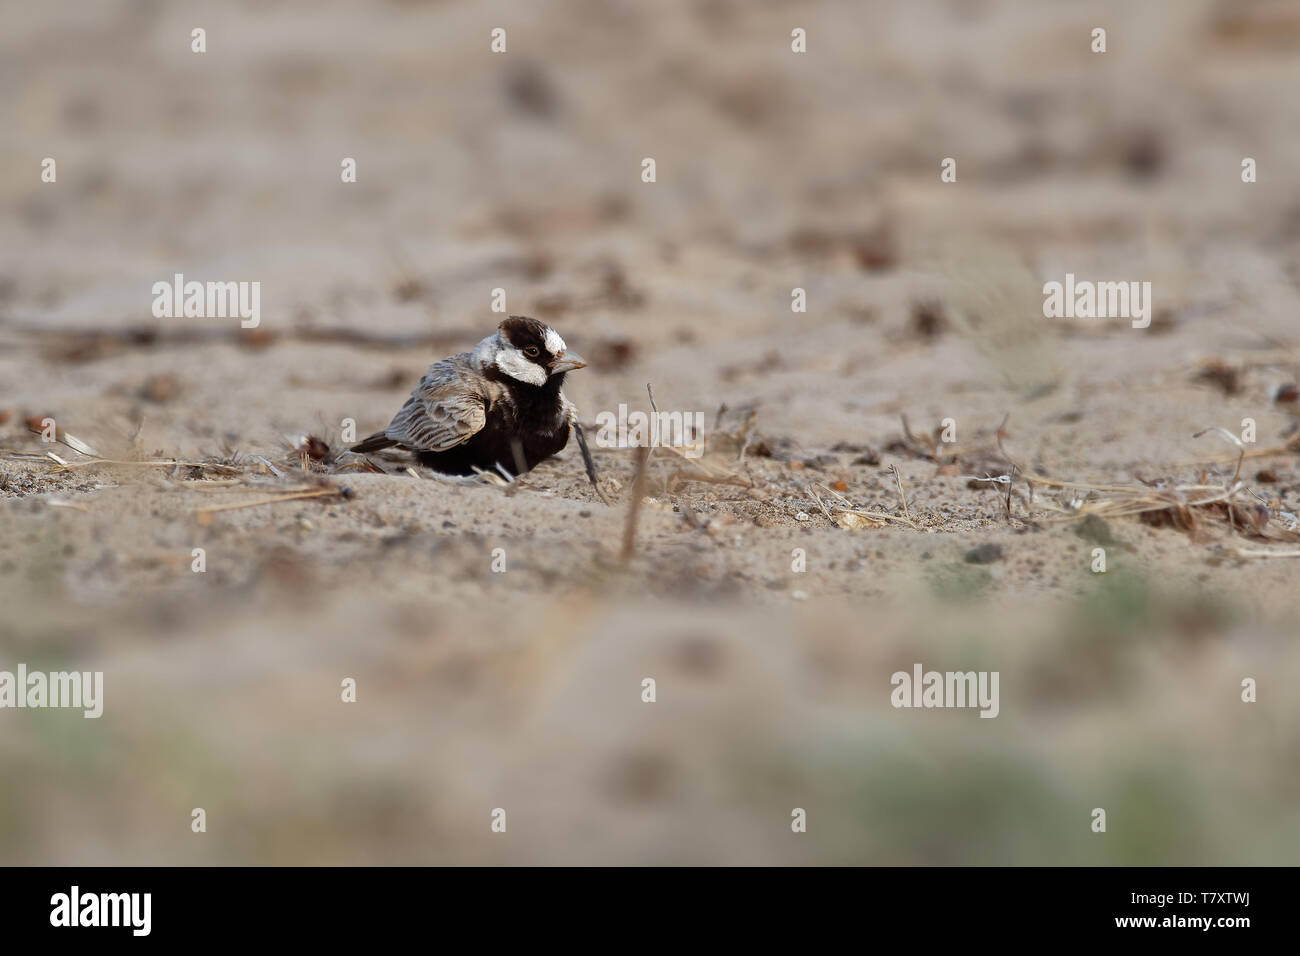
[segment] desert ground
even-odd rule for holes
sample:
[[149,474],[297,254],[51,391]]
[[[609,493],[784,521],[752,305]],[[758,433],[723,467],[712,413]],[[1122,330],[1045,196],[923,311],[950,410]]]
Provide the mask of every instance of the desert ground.
[[[0,864],[1289,864],[1300,851],[1300,654],[1296,646],[1300,556],[1300,97],[1300,9],[1281,2],[766,2],[173,2],[110,0],[92,5],[0,3],[0,640],[0,669],[103,671],[104,713],[0,708]],[[498,288],[509,311],[547,321],[590,363],[565,385],[586,423],[602,485],[590,486],[576,444],[517,480],[443,481],[399,453],[351,457],[345,445],[386,425],[428,364],[492,333]],[[999,716],[891,706],[891,675],[914,665],[1001,674]],[[702,457],[594,444],[599,414],[652,408],[703,415]],[[179,273],[192,280],[260,282],[260,323],[244,329],[238,317],[155,317],[151,287]],[[1151,319],[1045,317],[1043,284],[1065,278],[1151,282]]]

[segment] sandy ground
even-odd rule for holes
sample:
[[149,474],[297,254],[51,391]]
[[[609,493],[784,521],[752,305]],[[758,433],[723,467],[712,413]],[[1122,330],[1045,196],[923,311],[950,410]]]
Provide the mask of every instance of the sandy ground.
[[[1300,559],[1240,557],[1237,550],[1295,551],[1300,492],[1296,407],[1300,162],[1300,13],[1282,3],[1031,4],[1027,3],[575,3],[366,3],[3,5],[0,216],[0,665],[104,671],[106,715],[0,709],[0,861],[15,863],[1293,863],[1297,853],[1296,590]],[[378,457],[379,475],[335,459],[348,418],[362,437],[386,424],[426,365],[490,333],[496,287],[511,310],[550,321],[591,363],[566,389],[588,423],[623,404],[705,414],[708,475],[664,449],[651,456],[632,555],[624,555],[635,452],[595,448],[611,505],[596,498],[574,445],[510,487],[448,484]],[[1120,516],[1081,525],[1068,491],[1016,477],[1008,510],[1001,485],[969,479],[1012,472],[1113,487],[1231,486],[1237,448],[1208,427],[1240,432],[1255,421],[1232,511],[1192,508],[1192,527]],[[889,675],[913,665],[1002,673],[1001,715],[891,708]],[[151,284],[180,272],[190,279],[261,282],[261,326],[241,331],[237,318],[153,318]],[[1043,282],[1083,278],[1152,282],[1155,321],[1043,318]],[[28,429],[46,416],[110,461],[103,464]],[[323,497],[205,512],[299,488],[331,490]],[[307,434],[331,447],[323,462],[293,452]],[[1088,51],[1095,25],[1108,28],[1108,53]],[[340,183],[340,158],[357,158],[358,182]],[[505,55],[488,50],[494,26],[509,31]],[[208,53],[189,52],[193,27],[207,29]],[[808,53],[790,52],[793,27],[808,30]],[[1259,680],[1259,702],[1241,702],[1242,679]],[[808,810],[808,833],[791,833],[792,809]],[[57,159],[57,183],[40,182],[42,158]],[[1258,183],[1241,182],[1242,157],[1257,160]],[[957,182],[940,182],[942,158],[957,158]],[[207,810],[208,832],[190,832],[192,808]],[[1108,809],[1108,832],[1090,831],[1094,807]],[[357,679],[357,703],[339,701],[345,677]],[[495,807],[508,811],[506,834],[489,829]]]

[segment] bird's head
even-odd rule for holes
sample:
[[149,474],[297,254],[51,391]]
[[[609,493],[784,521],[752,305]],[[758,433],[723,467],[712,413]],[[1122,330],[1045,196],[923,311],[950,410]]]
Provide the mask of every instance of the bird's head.
[[484,356],[485,362],[493,364],[502,373],[516,381],[536,386],[562,383],[565,373],[587,366],[586,362],[576,353],[567,349],[565,342],[554,330],[535,319],[521,316],[511,316],[501,322],[496,335],[492,338],[494,354]]

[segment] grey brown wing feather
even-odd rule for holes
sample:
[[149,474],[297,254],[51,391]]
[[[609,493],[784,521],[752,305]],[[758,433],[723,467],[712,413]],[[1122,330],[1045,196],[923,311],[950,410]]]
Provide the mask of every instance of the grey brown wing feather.
[[467,354],[434,363],[425,374],[409,399],[382,434],[388,439],[413,450],[437,452],[444,451],[464,443],[483,428],[486,422],[488,409],[494,398],[489,382],[469,366]]

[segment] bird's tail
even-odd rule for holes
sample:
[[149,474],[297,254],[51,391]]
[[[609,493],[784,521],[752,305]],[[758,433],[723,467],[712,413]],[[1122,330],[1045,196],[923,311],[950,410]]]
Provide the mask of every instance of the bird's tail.
[[393,440],[388,438],[384,432],[376,433],[359,443],[353,446],[350,450],[353,452],[362,454],[379,450],[398,444]]

